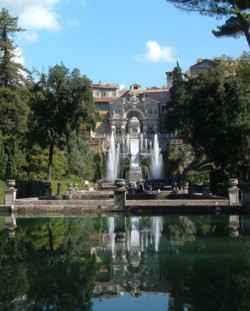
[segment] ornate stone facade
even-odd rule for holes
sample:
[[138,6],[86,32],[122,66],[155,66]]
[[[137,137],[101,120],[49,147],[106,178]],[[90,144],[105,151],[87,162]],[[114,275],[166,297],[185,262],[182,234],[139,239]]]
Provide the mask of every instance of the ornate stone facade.
[[145,134],[157,134],[160,130],[159,105],[160,103],[151,98],[145,98],[139,99],[136,93],[133,93],[129,99],[122,97],[117,99],[110,103],[110,117],[109,121],[110,125],[110,132],[114,131],[113,132],[117,134],[129,134],[132,136],[136,136],[141,133]]

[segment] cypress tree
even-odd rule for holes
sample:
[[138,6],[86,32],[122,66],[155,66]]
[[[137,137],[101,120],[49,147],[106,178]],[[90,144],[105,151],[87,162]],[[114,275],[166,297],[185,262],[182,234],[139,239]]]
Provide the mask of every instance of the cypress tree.
[[185,92],[185,82],[183,76],[183,74],[178,62],[177,61],[177,66],[174,68],[173,73],[173,79],[172,86],[170,89],[170,101],[167,105],[168,109],[167,110],[167,114],[165,122],[165,126],[167,130],[171,132],[177,130],[181,131],[182,127],[182,119],[184,111],[183,108],[184,108]]
[[[28,89],[27,87],[29,79],[29,74],[27,69],[22,64],[17,61],[17,47],[14,43],[13,38],[15,34],[24,30],[17,26],[18,17],[11,17],[7,9],[3,8],[0,12],[0,109],[1,113],[0,126],[0,130],[3,136],[4,146],[7,161],[6,166],[8,169],[9,174],[5,174],[7,178],[14,178],[15,166],[15,159],[16,155],[12,153],[16,148],[20,148],[20,144],[23,143],[23,136],[27,128],[28,103]],[[13,146],[17,146],[14,149]]]

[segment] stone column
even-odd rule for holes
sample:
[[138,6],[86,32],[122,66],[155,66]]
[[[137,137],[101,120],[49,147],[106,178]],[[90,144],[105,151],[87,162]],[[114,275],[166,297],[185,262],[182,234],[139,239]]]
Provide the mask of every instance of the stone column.
[[73,184],[72,183],[68,183],[67,186],[67,195],[69,199],[72,199],[73,190],[74,188],[73,189]]
[[229,179],[229,184],[230,186],[228,190],[229,201],[229,205],[232,206],[239,206],[239,188],[237,187],[238,183],[238,179],[234,178],[235,179]]
[[126,193],[127,189],[125,187],[126,183],[124,179],[116,179],[115,181],[115,185],[118,188],[114,189],[114,204],[117,209],[117,210],[122,211],[126,210],[125,209],[126,199]]
[[17,189],[14,188],[15,184],[15,180],[8,180],[7,179],[6,184],[8,188],[5,191],[5,206],[11,207],[11,210],[14,210],[14,202],[16,199],[16,193]]

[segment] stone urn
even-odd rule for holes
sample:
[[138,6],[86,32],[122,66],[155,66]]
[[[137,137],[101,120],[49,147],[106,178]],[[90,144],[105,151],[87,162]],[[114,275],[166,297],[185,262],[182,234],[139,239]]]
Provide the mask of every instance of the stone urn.
[[126,186],[126,182],[125,179],[115,179],[114,185],[118,188],[122,188]]
[[229,182],[230,187],[237,187],[238,183],[238,179],[236,178],[231,178],[230,177]]
[[6,179],[6,184],[8,188],[14,188],[16,184],[15,180],[11,179],[7,180]]

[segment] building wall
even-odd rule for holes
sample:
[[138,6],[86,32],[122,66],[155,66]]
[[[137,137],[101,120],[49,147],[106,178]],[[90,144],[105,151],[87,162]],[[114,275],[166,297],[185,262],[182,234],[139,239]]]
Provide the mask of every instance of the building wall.
[[[164,127],[167,108],[167,105],[170,100],[170,94],[169,90],[172,85],[172,71],[166,71],[166,86],[162,88],[156,87],[154,86],[150,88],[144,89],[141,88],[141,85],[137,84],[130,85],[130,89],[126,90],[117,84],[93,84],[92,86],[96,109],[99,113],[105,117],[104,124],[105,122],[105,126],[99,126],[99,130],[100,134],[107,134],[107,128],[107,124],[111,118],[114,118],[110,114],[110,104],[116,100],[120,98],[128,102],[135,96],[137,97],[140,102],[144,102],[148,99],[158,102],[159,129],[160,133],[166,133],[165,126]],[[190,66],[189,70],[185,73],[188,78],[195,78],[201,73],[213,67],[215,63],[213,60],[205,59],[198,59],[194,65]]]

